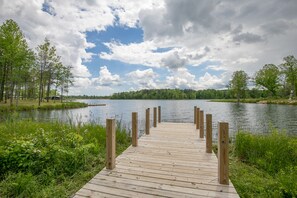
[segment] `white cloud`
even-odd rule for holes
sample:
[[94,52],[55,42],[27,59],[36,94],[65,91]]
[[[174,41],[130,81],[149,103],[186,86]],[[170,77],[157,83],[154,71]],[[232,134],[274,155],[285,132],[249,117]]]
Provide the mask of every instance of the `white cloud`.
[[99,77],[97,78],[93,78],[92,81],[94,84],[103,87],[107,87],[116,86],[120,84],[120,76],[116,74],[113,75],[108,69],[107,66],[102,66],[101,68],[100,66]]
[[155,0],[137,1],[125,0],[118,0],[114,1],[110,2],[114,10],[114,12],[119,18],[119,23],[126,26],[131,27],[135,27],[138,25],[139,19],[139,12],[144,9],[155,9],[164,6],[164,2],[160,0],[157,1]]
[[[126,0],[74,0],[70,1],[54,0],[35,0],[29,2],[25,0],[0,0],[0,23],[11,18],[19,24],[28,40],[30,46],[34,48],[47,37],[56,45],[58,54],[62,56],[64,64],[72,65],[74,74],[77,80],[75,87],[87,85],[94,89],[95,83],[99,90],[114,88],[124,83],[118,74],[111,74],[107,67],[101,67],[99,77],[91,79],[90,72],[84,63],[92,60],[93,54],[86,49],[95,47],[96,43],[88,43],[86,36],[86,31],[104,31],[106,27],[115,25],[142,28],[144,35],[144,41],[140,43],[131,43],[125,44],[118,42],[105,43],[110,52],[100,52],[99,57],[106,60],[117,60],[128,64],[143,65],[150,68],[143,70],[138,70],[129,73],[125,77],[136,78],[135,83],[128,81],[129,85],[136,89],[143,87],[160,87],[159,76],[151,68],[168,68],[170,74],[163,83],[166,87],[190,88],[197,89],[223,86],[234,70],[244,70],[251,75],[267,63],[279,64],[284,56],[292,54],[296,56],[297,50],[295,43],[297,28],[297,3],[293,0],[264,0],[260,2],[256,0],[244,1],[232,0],[224,1],[210,0],[206,1],[200,0],[163,0],[134,1]],[[187,68],[188,65],[198,67],[207,61],[216,63],[207,66],[202,77],[198,78],[191,74]],[[212,71],[224,71],[220,76],[212,75]]]
[[135,90],[137,86],[137,89],[152,89],[159,88],[157,85],[157,79],[159,76],[150,68],[151,69],[142,70],[138,70],[131,72],[125,75],[129,78],[125,81],[128,82]]
[[[119,60],[127,63],[136,64],[140,64],[152,67],[184,68],[188,65],[198,66],[207,61],[212,61],[220,64],[210,66],[206,69],[226,71],[229,74],[236,70],[245,70],[250,75],[267,63],[279,63],[284,56],[297,53],[297,49],[294,43],[297,30],[297,5],[295,1],[266,0],[261,2],[255,0],[247,1],[236,1],[234,0],[218,2],[214,0],[206,1],[188,0],[190,1],[167,0],[163,6],[151,8],[140,9],[139,14],[139,24],[144,32],[144,42],[136,44],[108,44],[111,53],[102,53],[99,57],[110,60]],[[184,80],[180,77],[172,78],[177,84],[181,84]],[[159,48],[169,48],[170,50],[161,53],[156,51]]]
[[2,23],[8,19],[13,19],[18,23],[28,40],[29,45],[33,48],[42,43],[46,37],[56,46],[58,54],[61,56],[64,64],[73,66],[73,72],[76,77],[90,77],[91,75],[87,68],[83,63],[83,61],[90,61],[93,54],[86,51],[86,49],[94,47],[95,45],[87,42],[85,31],[103,31],[108,25],[112,25],[115,18],[110,7],[108,6],[107,1],[97,0],[99,1],[85,1],[75,0],[69,1],[57,0],[53,1],[35,0],[29,2],[25,0],[17,0],[13,1],[7,0],[2,0],[0,8],[0,23]]
[[191,89],[197,90],[213,88],[215,89],[219,89],[225,87],[225,83],[224,83],[226,76],[227,75],[223,74],[219,77],[214,75],[212,75],[206,72],[204,75],[197,80],[195,76],[188,71],[188,69],[184,68],[180,68],[176,71],[171,73],[171,75],[166,78],[166,87],[169,88]]

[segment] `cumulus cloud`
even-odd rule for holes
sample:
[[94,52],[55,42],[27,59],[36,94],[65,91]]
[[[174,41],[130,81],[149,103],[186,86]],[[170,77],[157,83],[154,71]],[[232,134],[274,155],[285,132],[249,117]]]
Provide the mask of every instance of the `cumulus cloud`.
[[110,74],[112,73],[108,70],[107,66],[102,66],[101,68],[100,66],[99,77],[97,78],[93,78],[92,81],[95,85],[106,87],[116,86],[120,84],[120,76],[116,74]]
[[108,25],[112,25],[115,18],[110,7],[108,6],[107,1],[81,1],[77,0],[71,1],[61,1],[63,0],[51,1],[37,0],[30,2],[23,0],[9,1],[11,0],[2,0],[0,8],[0,23],[2,23],[8,19],[13,19],[18,23],[28,40],[30,47],[35,48],[42,43],[46,36],[56,46],[58,54],[62,57],[63,64],[72,65],[74,75],[77,77],[90,77],[91,75],[87,68],[83,63],[84,61],[88,61],[92,58],[93,54],[86,51],[87,48],[94,47],[94,44],[87,42],[85,31],[103,31]]
[[[10,18],[14,19],[21,27],[28,40],[30,46],[34,48],[47,37],[56,45],[58,53],[62,56],[64,64],[73,65],[73,71],[77,80],[76,86],[90,85],[102,90],[110,86],[118,86],[123,78],[116,74],[111,74],[106,66],[100,68],[99,77],[93,78],[84,63],[92,60],[94,54],[89,52],[88,48],[95,47],[95,43],[87,42],[86,32],[90,31],[105,31],[108,26],[134,27],[143,29],[143,42],[124,44],[120,42],[108,42],[104,43],[109,50],[105,52],[100,52],[99,57],[106,60],[115,60],[130,64],[148,66],[146,70],[137,70],[126,75],[125,78],[135,78],[140,87],[160,87],[158,81],[159,76],[154,72],[161,68],[167,68],[169,73],[163,83],[165,87],[191,88],[196,89],[223,86],[228,80],[234,70],[244,70],[250,74],[252,74],[266,63],[279,63],[283,57],[289,54],[297,54],[297,49],[295,44],[297,28],[297,3],[293,0],[264,0],[260,2],[256,0],[243,1],[233,0],[222,1],[212,0],[189,0],[185,1],[175,0],[150,0],[143,2],[124,0],[96,0],[88,1],[36,0],[29,3],[25,0],[1,0],[0,5],[0,22]],[[189,72],[188,66],[201,67],[207,60],[218,64],[209,65],[203,70],[204,74],[199,78]],[[225,72],[217,76],[212,74],[212,70]]]
[[180,57],[180,56],[177,51],[174,51],[173,53],[162,59],[161,60],[162,64],[167,67],[172,69],[176,69],[180,68],[185,67],[186,63],[187,63],[187,59],[185,58]]
[[110,1],[111,6],[114,10],[115,15],[118,16],[120,24],[125,26],[132,27],[137,27],[139,22],[139,13],[141,10],[148,9],[156,9],[164,6],[164,2],[162,1],[149,0],[143,1],[119,0],[121,1]]
[[157,85],[157,78],[160,76],[154,72],[153,69],[149,68],[151,69],[141,70],[137,70],[126,74],[127,78],[128,76],[127,83],[128,81],[130,85],[134,87],[137,87],[137,89],[152,89],[159,88]]
[[220,76],[212,75],[207,72],[204,75],[197,79],[196,77],[185,68],[180,68],[176,70],[178,71],[172,72],[170,76],[166,77],[165,86],[165,87],[170,88],[192,89],[196,90],[207,89],[213,88],[214,89],[218,89],[225,88],[226,86],[225,82],[227,77],[227,75],[223,74]]

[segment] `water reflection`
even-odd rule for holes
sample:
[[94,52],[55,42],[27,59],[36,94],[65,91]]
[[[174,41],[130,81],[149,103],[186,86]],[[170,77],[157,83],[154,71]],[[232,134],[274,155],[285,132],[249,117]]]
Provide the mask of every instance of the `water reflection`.
[[[162,121],[173,122],[193,122],[193,107],[197,106],[204,110],[204,114],[210,113],[213,117],[213,129],[214,139],[217,135],[217,125],[218,121],[222,121],[229,122],[230,133],[231,136],[239,130],[245,130],[257,133],[268,133],[271,126],[286,131],[291,134],[297,134],[297,106],[285,105],[253,104],[222,103],[212,102],[208,102],[205,100],[82,100],[85,102],[92,104],[106,104],[106,106],[92,106],[80,109],[64,110],[38,111],[24,112],[20,112],[19,115],[22,118],[28,118],[39,121],[48,121],[57,120],[70,123],[80,123],[93,122],[105,125],[106,118],[115,118],[125,125],[126,128],[131,129],[131,112],[138,112],[139,128],[142,134],[143,133],[145,124],[145,109],[150,107],[151,126],[153,119],[153,107],[160,106],[162,107]],[[9,115],[1,115],[3,120]]]

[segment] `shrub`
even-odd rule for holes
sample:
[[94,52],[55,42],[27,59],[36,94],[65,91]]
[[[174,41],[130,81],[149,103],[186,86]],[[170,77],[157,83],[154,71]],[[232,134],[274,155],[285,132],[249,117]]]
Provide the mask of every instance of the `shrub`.
[[[76,182],[80,184],[87,178],[89,179],[105,165],[105,128],[95,124],[87,124],[80,126],[69,125],[56,122],[50,123],[41,123],[29,121],[18,121],[10,120],[5,123],[0,123],[0,184],[1,188],[0,197],[38,197],[51,196],[60,191],[59,197],[69,197],[71,192],[75,191],[81,186],[72,184]],[[130,145],[130,138],[123,129],[117,131],[117,153],[120,153]],[[46,189],[45,191],[35,190],[35,188],[27,189],[31,185],[35,185]],[[79,177],[74,181],[72,181],[77,175],[85,175],[85,177]],[[72,188],[68,189],[70,184]],[[54,193],[50,195],[46,193]]]
[[288,136],[284,133],[280,133],[274,130],[272,132],[266,135],[256,135],[244,132],[240,132],[236,135],[236,139],[234,151],[235,156],[241,161],[251,166],[255,167],[264,172],[268,173],[273,179],[277,181],[278,185],[275,186],[275,189],[279,192],[281,192],[283,197],[296,197],[297,195],[297,138]]

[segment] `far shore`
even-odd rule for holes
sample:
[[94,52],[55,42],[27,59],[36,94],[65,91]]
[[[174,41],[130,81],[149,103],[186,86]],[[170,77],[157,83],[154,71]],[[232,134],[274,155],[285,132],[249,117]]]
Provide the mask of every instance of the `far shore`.
[[[297,100],[281,99],[255,99],[251,98],[249,99],[241,99],[239,103],[249,103],[266,104],[274,104],[291,105],[297,105]],[[226,102],[237,103],[237,99],[211,99],[210,102]]]

